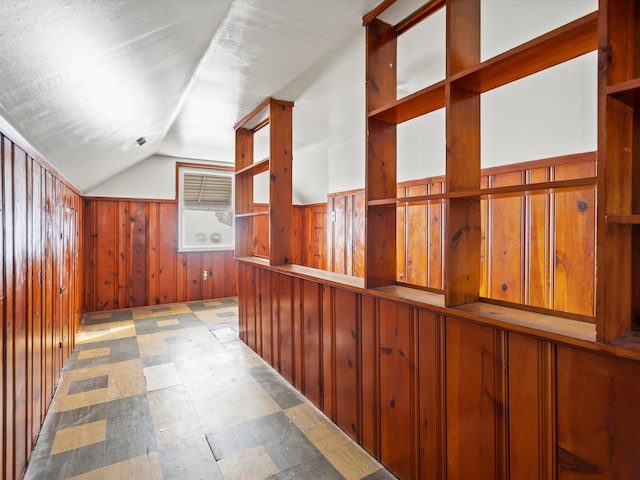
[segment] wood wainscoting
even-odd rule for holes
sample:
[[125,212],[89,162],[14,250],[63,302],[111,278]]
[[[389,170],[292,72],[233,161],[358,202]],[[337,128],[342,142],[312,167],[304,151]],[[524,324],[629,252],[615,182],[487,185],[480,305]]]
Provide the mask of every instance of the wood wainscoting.
[[85,203],[86,220],[84,232],[86,249],[85,254],[86,278],[85,291],[85,307],[88,312],[141,306],[236,296],[236,267],[232,251],[208,252],[177,252],[178,242],[178,207],[176,201],[86,198]]
[[[292,241],[291,245],[293,258],[291,263],[325,270],[327,262],[327,248],[326,235],[327,203],[316,203],[318,204],[298,205],[292,205]],[[253,223],[253,254],[259,257],[269,257],[269,228],[268,215],[254,216]],[[253,205],[253,211],[258,212],[267,212],[269,208],[268,204],[261,203]]]
[[2,326],[0,333],[2,348],[0,402],[2,406],[0,421],[0,477],[6,479],[21,478],[50,403],[64,362],[74,347],[75,332],[79,324],[82,298],[82,259],[78,254],[82,249],[82,238],[78,231],[83,219],[83,205],[81,197],[59,173],[27,146],[19,145],[6,136],[0,135],[1,167],[0,197],[2,202],[2,263],[0,267]]
[[594,324],[484,304],[473,304],[453,309],[444,308],[442,295],[395,286],[365,291],[361,279],[295,266],[271,267],[257,258],[239,259],[239,305],[241,338],[339,426],[401,479],[427,478],[432,479],[517,479],[640,478],[637,446],[640,441],[640,417],[636,413],[640,389],[640,353],[596,343]]
[[[555,310],[588,317],[594,317],[595,271],[594,267],[596,199],[595,185],[577,189],[481,198],[481,297]],[[396,281],[437,290],[442,290],[444,225],[446,218],[444,200],[397,205]],[[327,269],[333,272],[364,277],[364,227],[365,199],[363,189],[330,194],[328,200],[329,223],[327,231],[328,253]],[[504,187],[576,179],[595,176],[596,151],[484,169],[481,178],[482,188]],[[444,193],[444,176],[398,183],[398,198]]]

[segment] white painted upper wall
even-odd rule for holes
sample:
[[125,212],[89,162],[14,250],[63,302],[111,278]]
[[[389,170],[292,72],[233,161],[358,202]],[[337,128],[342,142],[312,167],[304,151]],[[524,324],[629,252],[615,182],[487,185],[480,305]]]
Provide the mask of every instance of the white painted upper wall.
[[180,162],[187,163],[197,163],[207,166],[216,165],[210,162],[205,162],[159,155],[153,155],[90,191],[86,192],[86,196],[124,198],[157,199],[176,200],[176,163]]
[[[295,93],[294,122],[293,180],[294,204],[325,202],[328,193],[364,188],[365,178],[364,29],[359,33],[322,61],[307,75],[293,81],[288,91]],[[596,54],[592,53],[484,94],[481,101],[481,154],[483,167],[514,163],[597,149],[597,73]],[[490,57],[596,9],[598,0],[485,0],[482,4],[483,35],[481,48],[483,58]],[[398,125],[398,182],[445,174],[445,111],[441,110]],[[88,193],[89,195],[142,198],[175,198],[175,158],[154,156]],[[423,87],[416,78],[435,81],[442,76],[442,57],[432,51],[422,60],[415,52],[418,39],[415,35],[404,43],[402,58],[409,59],[417,65],[398,67],[399,96]],[[268,203],[268,175],[261,175],[255,182],[254,200]],[[440,25],[445,14],[433,18],[432,46],[444,34]],[[317,122],[332,128],[318,132],[313,127],[318,116],[333,117],[330,122]],[[268,148],[261,139],[256,146],[256,159],[265,158]],[[429,73],[430,65],[438,72]]]

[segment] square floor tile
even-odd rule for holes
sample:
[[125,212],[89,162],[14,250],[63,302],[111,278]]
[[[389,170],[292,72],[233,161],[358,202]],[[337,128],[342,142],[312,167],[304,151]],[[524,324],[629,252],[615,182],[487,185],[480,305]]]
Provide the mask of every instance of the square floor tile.
[[180,324],[180,321],[176,318],[173,319],[159,320],[156,322],[159,327],[178,325]]
[[105,347],[101,348],[97,348],[80,351],[78,355],[78,360],[84,360],[94,358],[109,356],[111,351],[110,347]]
[[181,379],[174,364],[172,363],[167,363],[143,368],[144,375],[146,379],[147,391],[152,391],[177,385],[182,383]]
[[263,447],[256,447],[251,449],[245,450],[219,461],[218,465],[222,473],[225,480],[261,480],[278,472],[278,469],[269,456]]
[[69,428],[57,431],[55,437],[50,454],[52,455],[105,441],[106,437],[106,429],[107,421],[105,419]]
[[103,389],[108,387],[109,377],[108,375],[102,375],[100,376],[74,381],[71,382],[67,393],[71,395],[90,391],[92,390]]

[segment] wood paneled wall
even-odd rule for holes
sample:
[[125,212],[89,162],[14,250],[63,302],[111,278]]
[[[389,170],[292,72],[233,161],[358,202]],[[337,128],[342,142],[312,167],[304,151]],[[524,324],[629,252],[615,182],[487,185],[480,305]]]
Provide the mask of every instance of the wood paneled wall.
[[2,209],[3,252],[0,270],[2,323],[0,338],[2,345],[2,362],[0,366],[2,415],[0,415],[0,462],[2,479],[22,478],[32,448],[37,438],[45,414],[51,402],[62,366],[74,346],[74,335],[80,320],[82,295],[82,264],[78,252],[82,250],[82,239],[79,230],[83,217],[83,200],[46,162],[33,158],[22,147],[0,134],[1,162],[0,194]]
[[[89,312],[150,305],[236,296],[236,267],[232,251],[210,252],[177,252],[178,240],[178,207],[176,202],[115,199],[93,199],[85,199],[86,220],[84,225],[86,278],[85,289],[85,307]],[[202,274],[207,271],[206,281]]]
[[[595,186],[577,190],[497,197],[481,200],[482,231],[481,258],[481,296],[496,300],[556,310],[589,317],[594,317]],[[397,281],[441,291],[443,278],[443,238],[446,215],[443,201],[429,203],[401,205],[397,208]],[[327,231],[328,253],[327,270],[362,277],[364,273],[364,192],[360,190],[331,194],[328,201],[328,214],[331,218]],[[482,170],[482,187],[500,187],[590,177],[595,176],[596,153],[592,152]],[[443,193],[444,177],[436,177],[398,184],[398,197]]]
[[640,478],[637,449],[640,439],[640,417],[636,413],[640,389],[640,363],[600,352],[596,343],[551,340],[514,327],[508,330],[457,316],[455,311],[380,297],[359,288],[340,285],[336,282],[295,275],[251,262],[239,262],[239,298],[241,338],[353,438],[401,479],[481,479],[517,479]]
[[[326,230],[327,204],[322,204],[292,205],[292,242],[293,258],[291,263],[321,269],[326,269],[327,255]],[[255,237],[253,241],[253,254],[262,257],[269,257],[269,231],[268,216],[255,216],[253,230]],[[270,206],[266,204],[254,204],[254,212],[266,212]]]

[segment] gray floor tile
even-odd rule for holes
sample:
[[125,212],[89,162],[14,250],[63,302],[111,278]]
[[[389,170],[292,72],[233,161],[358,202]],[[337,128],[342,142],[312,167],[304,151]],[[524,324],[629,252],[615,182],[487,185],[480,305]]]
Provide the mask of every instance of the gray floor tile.
[[266,480],[343,480],[344,478],[325,458],[321,456],[287,469],[267,478]]
[[208,445],[205,437],[182,443],[159,450],[160,460],[163,476],[163,480],[181,480],[194,479],[223,480],[223,477]]

